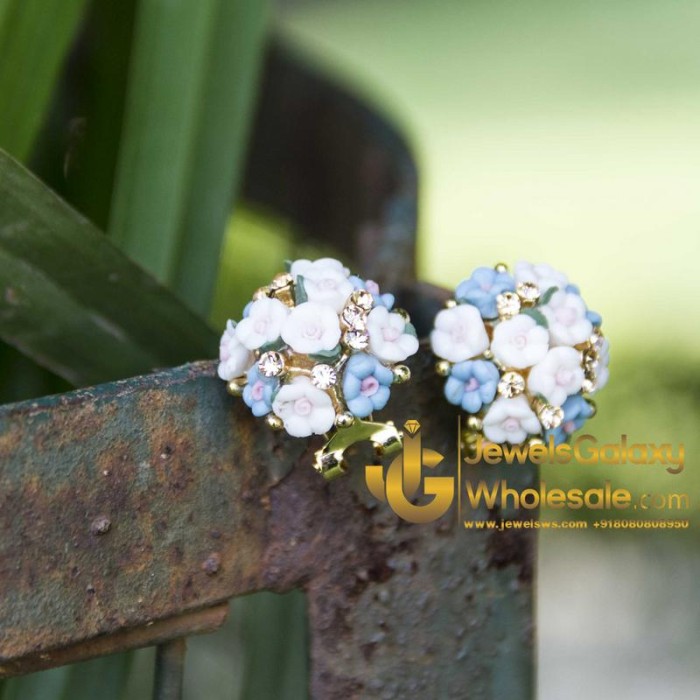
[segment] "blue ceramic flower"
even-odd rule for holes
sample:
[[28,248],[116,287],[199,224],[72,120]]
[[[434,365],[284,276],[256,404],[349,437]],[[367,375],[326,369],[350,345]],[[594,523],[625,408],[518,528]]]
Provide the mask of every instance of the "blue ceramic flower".
[[454,365],[444,387],[444,395],[449,402],[470,413],[477,413],[483,405],[488,404],[494,400],[499,380],[499,372],[494,363],[484,360],[467,360]]
[[515,290],[515,282],[512,276],[506,272],[497,272],[494,268],[480,267],[475,269],[470,278],[464,280],[456,287],[455,298],[460,303],[466,302],[475,306],[479,309],[482,317],[488,319],[496,318],[498,315],[496,303],[496,297],[503,292]]
[[593,407],[583,398],[581,394],[575,394],[568,397],[562,406],[564,413],[564,419],[561,425],[557,428],[545,431],[545,440],[548,440],[550,436],[554,436],[556,446],[566,441],[570,435],[581,428],[585,422],[593,413]]
[[393,373],[373,356],[363,353],[358,353],[351,356],[345,366],[343,380],[343,394],[349,411],[358,418],[364,418],[370,415],[373,411],[382,409],[386,404],[390,395],[390,386],[393,381]]
[[602,316],[598,313],[589,309],[586,314],[586,317],[591,323],[594,327],[600,327],[602,323]]
[[[596,312],[591,310],[586,310],[586,316],[587,320],[595,327],[600,327],[602,323],[602,318],[600,314]],[[568,284],[564,290],[568,293],[576,294],[580,296],[580,290],[578,286],[574,284]]]
[[387,293],[381,293],[378,284],[370,279],[366,281],[355,275],[349,276],[349,280],[353,285],[355,290],[364,290],[368,291],[372,294],[375,306],[383,306],[390,310],[392,309],[395,301],[394,295]]
[[279,380],[276,378],[267,378],[260,374],[255,363],[249,370],[247,374],[247,382],[244,388],[242,398],[256,417],[267,415],[272,409],[272,404],[273,396],[279,385]]

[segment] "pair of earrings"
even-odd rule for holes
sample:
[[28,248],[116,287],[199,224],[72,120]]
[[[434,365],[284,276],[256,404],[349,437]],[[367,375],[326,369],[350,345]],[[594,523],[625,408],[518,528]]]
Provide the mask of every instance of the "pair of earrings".
[[[264,417],[270,427],[301,438],[317,434],[329,437],[325,446],[316,453],[314,467],[328,479],[346,471],[343,454],[349,446],[363,439],[372,441],[379,455],[401,448],[401,435],[392,422],[374,422],[372,415],[386,406],[393,386],[410,380],[410,371],[403,362],[418,351],[419,341],[407,311],[394,308],[394,296],[380,291],[376,283],[353,275],[339,260],[324,258],[313,261],[303,259],[292,262],[266,286],[256,291],[238,323],[229,321],[221,339],[218,373],[233,396],[240,396],[256,417]],[[600,315],[588,310],[576,286],[551,266],[519,262],[511,274],[505,264],[478,268],[455,288],[455,295],[435,317],[430,339],[438,375],[445,377],[444,397],[467,413],[467,448],[480,440],[514,445],[552,439],[559,445],[596,412],[589,396],[606,384],[608,376],[608,341],[602,336]]]

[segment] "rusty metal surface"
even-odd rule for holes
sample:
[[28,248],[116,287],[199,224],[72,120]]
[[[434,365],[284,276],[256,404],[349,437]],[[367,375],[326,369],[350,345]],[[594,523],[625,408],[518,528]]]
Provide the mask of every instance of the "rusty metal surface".
[[128,649],[134,649],[158,644],[187,635],[211,633],[225,623],[228,614],[229,606],[225,603],[170,619],[160,620],[136,628],[128,629],[105,636],[99,636],[84,642],[48,651],[41,651],[34,655],[5,663],[0,662],[0,676],[6,676],[23,674],[94,658]]
[[[534,530],[495,534],[459,528],[454,510],[432,525],[408,525],[370,497],[363,480],[364,456],[358,453],[351,476],[327,484],[310,467],[317,440],[295,440],[281,433],[272,433],[241,404],[227,395],[212,362],[202,362],[148,376],[0,408],[0,666],[6,675],[25,669],[22,662],[44,654],[65,663],[55,650],[144,626],[257,590],[287,591],[298,586],[308,591],[312,658],[311,694],[318,698],[389,697],[531,697],[532,665],[532,566]],[[412,362],[414,381],[396,389],[384,414],[398,421],[420,417],[427,444],[447,456],[445,469],[454,469],[456,415],[442,397],[425,348]]]

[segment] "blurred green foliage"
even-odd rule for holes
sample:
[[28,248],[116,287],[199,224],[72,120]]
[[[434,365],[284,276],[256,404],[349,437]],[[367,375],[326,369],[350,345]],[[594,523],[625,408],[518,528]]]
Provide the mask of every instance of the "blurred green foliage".
[[[269,273],[245,238],[232,269],[219,261],[228,221],[236,198],[267,33],[269,3],[261,0],[67,0],[0,0],[0,91],[3,101],[0,146],[22,160],[78,210],[67,208],[3,154],[0,163],[0,212],[24,231],[6,226],[0,247],[7,311],[0,325],[0,334],[29,356],[64,376],[60,379],[6,345],[0,346],[0,401],[15,401],[67,389],[66,379],[75,385],[132,375],[171,362],[166,347],[179,347],[183,361],[213,354],[212,332],[181,303],[209,318],[220,266],[219,323],[240,305],[247,279],[232,283],[236,269],[254,269],[258,286]],[[307,648],[303,594],[255,596],[235,602],[235,620],[210,640],[228,643],[220,649],[221,671],[209,677],[211,654],[198,654],[195,640],[188,668],[188,697],[198,697],[205,686],[222,697],[301,697],[307,682]],[[1,700],[70,700],[151,697],[152,651],[101,658],[0,683]],[[79,212],[107,230],[113,241],[175,293],[162,292],[133,265],[121,260],[109,240],[80,218]],[[163,346],[151,342],[158,316],[180,325],[177,342],[170,332],[161,333]],[[129,342],[129,352],[96,344],[104,333]],[[281,243],[265,250],[273,269],[279,267]],[[131,286],[115,295],[114,280],[133,280]],[[187,331],[201,339],[200,346],[187,340]],[[21,309],[21,327],[12,308]],[[285,638],[268,629],[286,630]],[[80,347],[69,350],[77,337]]]
[[88,0],[3,0],[0,4],[0,43],[2,59],[0,63],[0,93],[3,107],[0,122],[0,143],[5,150],[21,159],[26,159],[30,154],[37,132],[40,127],[67,51],[70,47],[84,12]]

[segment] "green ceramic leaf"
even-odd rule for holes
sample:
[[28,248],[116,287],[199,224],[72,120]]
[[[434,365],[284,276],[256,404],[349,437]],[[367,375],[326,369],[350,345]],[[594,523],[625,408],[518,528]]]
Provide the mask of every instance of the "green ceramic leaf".
[[539,299],[538,304],[539,306],[543,306],[547,304],[550,300],[553,295],[558,291],[558,287],[551,287],[545,291]]
[[308,297],[305,289],[304,280],[304,276],[298,275],[295,280],[294,289],[295,303],[297,306],[308,301]]
[[331,363],[336,361],[340,357],[342,350],[341,346],[337,345],[336,347],[330,350],[326,351],[322,351],[309,355],[309,357],[317,361],[324,363]]
[[548,328],[548,322],[545,316],[541,312],[534,308],[523,308],[520,313],[529,316],[535,320],[537,324],[545,328]]

